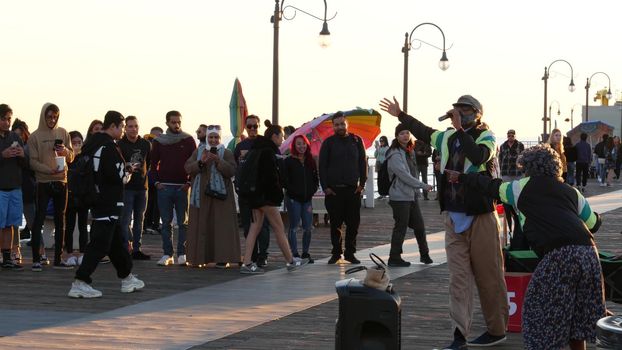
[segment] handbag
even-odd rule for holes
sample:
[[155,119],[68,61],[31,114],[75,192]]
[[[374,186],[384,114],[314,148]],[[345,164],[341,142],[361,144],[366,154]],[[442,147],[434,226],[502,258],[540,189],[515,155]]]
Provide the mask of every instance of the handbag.
[[227,198],[227,193],[222,193],[212,190],[208,184],[205,191],[205,195],[219,200],[226,200]]
[[389,274],[388,267],[383,260],[374,253],[369,254],[371,260],[376,266],[368,268],[364,266],[360,266],[348,269],[344,272],[348,274],[364,270],[366,271],[366,275],[363,281],[363,284],[368,287],[390,292],[392,289],[392,285],[390,282],[390,278]]

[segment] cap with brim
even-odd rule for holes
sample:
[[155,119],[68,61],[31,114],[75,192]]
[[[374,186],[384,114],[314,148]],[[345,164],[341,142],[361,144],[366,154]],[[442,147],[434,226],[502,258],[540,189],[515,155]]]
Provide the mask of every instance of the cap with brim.
[[507,134],[510,134],[515,135],[516,133],[514,129],[511,129],[507,131]]
[[477,99],[470,95],[464,95],[459,98],[457,102],[453,104],[454,107],[463,106],[468,106],[473,108],[474,109],[478,112],[482,113],[482,106],[480,102]]

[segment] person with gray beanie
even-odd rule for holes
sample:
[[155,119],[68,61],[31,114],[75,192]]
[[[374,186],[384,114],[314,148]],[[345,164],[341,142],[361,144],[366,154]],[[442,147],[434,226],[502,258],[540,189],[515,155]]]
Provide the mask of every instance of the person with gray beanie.
[[541,144],[525,150],[517,161],[523,169],[526,177],[509,183],[477,174],[462,174],[453,171],[449,176],[451,182],[461,184],[480,193],[512,206],[519,215],[519,223],[531,247],[541,260],[531,278],[524,300],[522,315],[522,329],[525,349],[560,349],[568,346],[572,349],[585,349],[585,341],[595,342],[596,336],[596,322],[605,315],[605,305],[602,272],[593,235],[599,228],[601,223],[599,215],[592,210],[580,191],[564,183],[562,176],[562,165],[558,153],[547,144]]

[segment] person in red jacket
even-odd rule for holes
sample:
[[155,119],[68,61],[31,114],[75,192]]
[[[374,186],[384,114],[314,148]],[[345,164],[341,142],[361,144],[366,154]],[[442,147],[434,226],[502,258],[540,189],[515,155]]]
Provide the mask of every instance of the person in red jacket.
[[160,135],[153,141],[151,157],[151,168],[154,174],[162,225],[161,233],[164,254],[157,264],[161,266],[174,265],[174,254],[172,239],[173,234],[172,230],[173,210],[175,210],[178,228],[177,255],[179,265],[186,265],[185,247],[188,211],[188,199],[190,184],[190,179],[184,168],[185,162],[192,154],[196,148],[194,138],[181,130],[181,113],[177,111],[169,111],[166,115],[166,124],[168,128],[165,133]]

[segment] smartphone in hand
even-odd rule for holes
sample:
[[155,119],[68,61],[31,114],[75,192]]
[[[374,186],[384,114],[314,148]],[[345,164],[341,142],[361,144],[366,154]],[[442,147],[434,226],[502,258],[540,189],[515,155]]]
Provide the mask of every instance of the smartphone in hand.
[[217,154],[217,147],[211,147],[210,149],[210,153],[215,154]]

